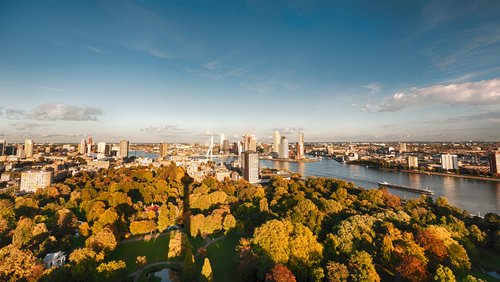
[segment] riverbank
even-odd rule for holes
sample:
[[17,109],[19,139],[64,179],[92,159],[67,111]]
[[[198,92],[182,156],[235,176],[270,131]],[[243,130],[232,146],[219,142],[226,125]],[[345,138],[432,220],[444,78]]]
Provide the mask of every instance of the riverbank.
[[363,163],[349,162],[345,164],[363,166],[369,168],[374,168],[380,170],[388,171],[401,172],[415,174],[428,175],[447,176],[451,177],[469,179],[480,180],[485,181],[500,182],[500,178],[495,178],[483,176],[462,175],[458,174],[450,173],[432,172],[428,171],[406,170],[402,170],[397,168],[391,168],[381,167],[374,165],[364,164],[366,163]]
[[461,175],[435,172],[429,172],[425,171],[423,172],[419,171],[407,170],[399,170],[400,172],[416,174],[429,175],[447,176],[451,177],[460,178],[470,179],[488,181],[496,182],[500,182],[500,178],[494,178],[477,176]]
[[305,163],[318,162],[321,160],[319,159],[301,159],[297,160],[293,159],[261,159],[263,160],[267,160],[277,162],[282,162],[299,163]]

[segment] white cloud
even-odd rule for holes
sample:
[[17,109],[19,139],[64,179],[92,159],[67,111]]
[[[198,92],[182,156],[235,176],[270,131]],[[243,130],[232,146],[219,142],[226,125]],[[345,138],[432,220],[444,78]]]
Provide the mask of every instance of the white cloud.
[[420,88],[413,88],[406,93],[402,92],[396,93],[390,98],[381,104],[370,108],[380,112],[395,112],[408,107],[422,105],[437,104],[445,104],[488,105],[500,103],[500,78],[489,80],[484,80],[476,82],[467,82],[452,84],[441,84]]
[[47,124],[31,122],[14,122],[8,124],[17,130],[31,130],[36,128],[43,127],[52,126],[51,124]]
[[276,130],[278,131],[282,134],[291,134],[300,132],[304,131],[304,128],[298,127],[284,127],[280,128],[274,128],[271,130],[276,131]]
[[160,136],[167,137],[175,136],[189,133],[190,131],[187,130],[178,126],[178,125],[167,124],[164,124],[156,126],[151,126],[144,128],[141,129],[142,132],[146,132],[151,134],[155,134]]
[[58,103],[52,104],[46,103],[35,107],[27,111],[14,109],[6,109],[5,114],[8,119],[23,119],[46,120],[55,120],[78,121],[93,121],[98,120],[98,116],[102,115],[102,111],[100,109],[93,107],[83,107]]
[[363,86],[363,88],[365,88],[369,89],[372,94],[378,93],[383,87],[383,85],[379,83],[375,82]]

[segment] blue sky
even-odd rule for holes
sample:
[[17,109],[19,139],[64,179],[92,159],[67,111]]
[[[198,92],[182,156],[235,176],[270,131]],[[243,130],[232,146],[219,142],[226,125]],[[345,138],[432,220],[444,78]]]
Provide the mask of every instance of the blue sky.
[[500,2],[494,1],[169,1],[0,1],[0,138],[14,143],[29,137],[39,142],[76,141],[89,134],[96,140],[112,142],[125,138],[135,142],[191,142],[207,140],[206,131],[218,133],[226,132],[232,141],[250,130],[262,141],[269,141],[272,131],[277,128],[294,140],[297,131],[304,131],[307,141],[391,141],[500,140]]

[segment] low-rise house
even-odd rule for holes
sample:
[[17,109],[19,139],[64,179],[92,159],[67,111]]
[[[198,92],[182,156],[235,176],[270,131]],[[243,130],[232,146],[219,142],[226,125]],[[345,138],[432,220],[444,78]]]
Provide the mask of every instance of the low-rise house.
[[43,260],[44,265],[46,269],[48,269],[52,267],[58,267],[64,265],[66,260],[66,256],[63,252],[59,251],[55,253],[50,253],[45,256]]

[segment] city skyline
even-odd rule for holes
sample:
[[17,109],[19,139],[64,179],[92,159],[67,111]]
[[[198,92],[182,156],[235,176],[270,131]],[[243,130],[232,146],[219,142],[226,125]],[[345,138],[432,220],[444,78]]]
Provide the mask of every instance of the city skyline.
[[306,141],[338,142],[349,141],[500,141],[500,21],[498,14],[500,3],[493,1],[386,2],[335,3],[318,1],[240,2],[180,2],[160,3],[145,1],[139,3],[94,1],[67,3],[61,1],[33,2],[15,2],[1,1],[0,6],[0,108],[0,138],[10,143],[31,139],[35,142],[78,142],[90,135],[97,141],[118,142],[123,139],[133,142],[207,142],[209,132],[227,134],[229,140],[239,140],[247,132],[255,134],[260,142],[271,142],[275,129],[294,142],[298,132],[304,132]]

